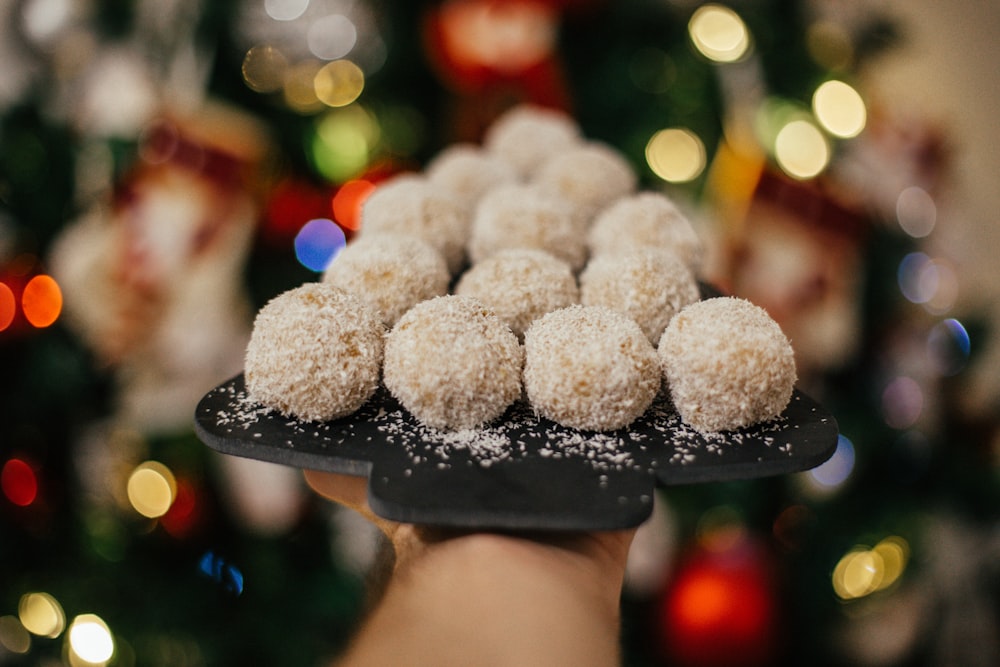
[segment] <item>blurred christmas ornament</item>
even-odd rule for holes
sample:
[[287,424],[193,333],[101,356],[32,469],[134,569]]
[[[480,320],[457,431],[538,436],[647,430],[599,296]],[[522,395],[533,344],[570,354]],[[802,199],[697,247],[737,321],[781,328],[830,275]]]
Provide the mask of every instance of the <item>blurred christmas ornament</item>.
[[746,298],[767,310],[794,344],[799,378],[807,384],[818,374],[837,367],[852,357],[859,343],[863,251],[868,222],[865,216],[844,204],[819,181],[795,181],[765,169],[760,174],[743,218],[735,223],[727,243],[727,281],[733,294]]
[[242,343],[249,335],[251,313],[241,275],[257,214],[258,167],[266,152],[265,134],[251,117],[211,104],[192,116],[167,116],[148,127],[140,143],[134,166],[117,185],[117,191],[63,231],[50,253],[53,272],[66,290],[67,323],[91,346],[100,361],[113,367],[118,378],[119,420],[144,432],[188,430],[193,407],[202,393],[242,367]]
[[741,531],[725,536],[720,534],[701,541],[679,564],[661,599],[658,612],[658,623],[662,651],[672,664],[705,667],[746,667],[771,664],[776,655],[778,612],[770,560],[761,542]]

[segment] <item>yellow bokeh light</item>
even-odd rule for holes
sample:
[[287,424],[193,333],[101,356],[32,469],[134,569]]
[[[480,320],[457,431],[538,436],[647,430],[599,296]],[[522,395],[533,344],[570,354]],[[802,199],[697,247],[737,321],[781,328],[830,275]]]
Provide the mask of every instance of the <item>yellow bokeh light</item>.
[[31,645],[31,639],[30,635],[18,618],[8,615],[0,617],[0,647],[16,654],[23,654],[29,652]]
[[678,183],[691,181],[702,173],[706,164],[706,150],[700,139],[688,130],[680,128],[670,128],[659,131],[652,136],[645,148],[645,156],[650,169],[659,177],[668,182]]
[[164,515],[169,509],[176,495],[176,481],[171,471],[161,463],[154,461],[146,461],[135,468],[128,479],[127,486],[127,494],[130,502],[134,509],[142,515],[149,518],[156,518]]
[[23,595],[20,599],[18,609],[18,616],[21,623],[29,632],[38,636],[52,638],[59,636],[65,628],[65,616],[62,608],[56,599],[47,593],[41,592],[31,592]]
[[316,94],[315,81],[316,76],[321,67],[318,61],[308,60],[296,64],[290,67],[285,71],[282,90],[285,103],[290,109],[303,114],[314,113],[324,108],[324,104],[319,100]]
[[870,550],[865,547],[857,547],[848,552],[837,564],[832,575],[832,582],[835,593],[843,600],[857,599],[887,588],[896,582],[904,572],[909,558],[909,545],[902,537],[892,536],[883,540]]
[[714,4],[705,4],[693,13],[688,25],[688,30],[695,47],[706,57],[717,62],[736,62],[748,53],[750,46],[750,34],[745,24],[736,12],[725,6]]
[[817,119],[826,130],[837,137],[850,138],[858,135],[865,127],[867,120],[867,111],[861,95],[848,84],[837,80],[830,80],[819,86],[812,97],[812,107]]
[[317,98],[326,105],[333,107],[341,107],[349,105],[359,97],[364,89],[365,81],[364,73],[357,65],[348,60],[336,60],[325,65],[316,74],[314,78],[315,93]]
[[808,179],[817,175],[825,169],[830,159],[830,148],[824,136],[816,126],[807,120],[794,120],[785,125],[779,132],[775,140],[774,153],[779,166],[790,176],[799,179]]
[[92,665],[104,665],[114,656],[114,640],[111,632],[107,625],[101,618],[94,614],[83,614],[74,618],[68,632],[69,647],[73,654],[85,662]]
[[242,73],[244,81],[248,87],[257,92],[268,93],[280,90],[284,83],[284,79],[288,64],[286,57],[280,50],[270,45],[258,45],[249,49],[245,55],[242,66]]

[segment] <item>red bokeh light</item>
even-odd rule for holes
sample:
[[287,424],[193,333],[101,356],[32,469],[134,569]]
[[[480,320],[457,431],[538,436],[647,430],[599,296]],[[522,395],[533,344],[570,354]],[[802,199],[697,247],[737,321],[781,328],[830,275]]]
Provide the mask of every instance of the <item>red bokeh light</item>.
[[342,227],[351,231],[357,231],[361,224],[361,209],[366,199],[377,187],[369,180],[357,179],[344,183],[333,197],[332,205],[335,221]]
[[0,474],[0,488],[9,501],[16,505],[24,507],[31,505],[36,499],[38,494],[38,480],[34,470],[28,463],[20,459],[12,458],[5,463]]

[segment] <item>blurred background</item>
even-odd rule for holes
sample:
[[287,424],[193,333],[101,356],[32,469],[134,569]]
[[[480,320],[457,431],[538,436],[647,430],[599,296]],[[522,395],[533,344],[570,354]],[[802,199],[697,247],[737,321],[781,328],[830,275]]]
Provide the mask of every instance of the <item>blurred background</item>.
[[0,13],[0,665],[320,665],[337,655],[365,607],[365,575],[378,545],[369,528],[306,491],[297,471],[215,455],[193,436],[190,416],[200,395],[239,371],[254,312],[270,298],[317,275],[358,226],[358,206],[383,178],[421,166],[449,143],[480,140],[485,126],[514,103],[531,102],[569,111],[587,136],[614,145],[633,163],[645,188],[666,192],[686,211],[710,251],[704,278],[767,308],[794,342],[802,388],[833,410],[842,433],[832,460],[811,472],[766,480],[664,489],[636,541],[623,604],[626,665],[763,665],[992,666],[1000,655],[1000,344],[1000,277],[994,264],[1000,238],[998,53],[1000,4],[973,1],[741,0],[716,5],[684,0],[450,0],[438,3],[347,0],[4,0]]

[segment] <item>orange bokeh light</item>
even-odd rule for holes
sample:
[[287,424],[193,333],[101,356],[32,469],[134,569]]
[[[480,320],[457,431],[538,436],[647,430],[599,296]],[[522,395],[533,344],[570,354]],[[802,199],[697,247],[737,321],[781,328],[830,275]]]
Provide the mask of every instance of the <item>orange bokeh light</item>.
[[16,314],[16,300],[13,292],[9,286],[4,283],[0,282],[0,331],[7,329],[12,323]]
[[351,231],[356,231],[360,228],[361,220],[361,208],[368,196],[373,192],[376,186],[367,180],[358,179],[345,182],[333,197],[332,204],[335,219],[339,225]]
[[21,299],[23,312],[27,320],[34,326],[38,328],[44,328],[49,326],[57,320],[61,312],[63,303],[62,293],[56,281],[50,276],[44,274],[33,277],[24,288]]

